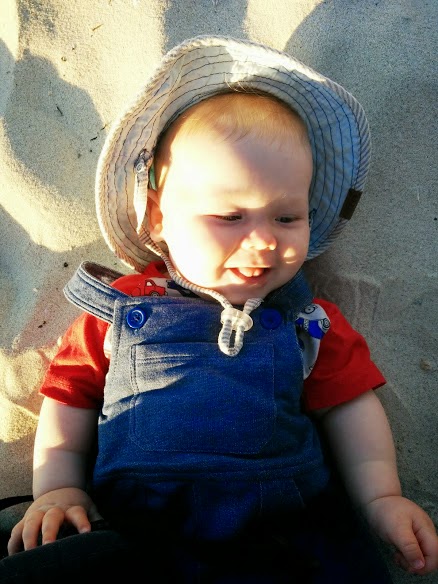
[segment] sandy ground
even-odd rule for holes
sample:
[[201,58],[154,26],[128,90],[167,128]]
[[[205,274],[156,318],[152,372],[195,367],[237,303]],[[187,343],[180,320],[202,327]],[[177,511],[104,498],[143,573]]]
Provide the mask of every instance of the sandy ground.
[[[108,127],[138,88],[163,53],[184,39],[201,34],[222,34],[253,39],[287,51],[343,85],[361,101],[369,117],[373,139],[373,161],[366,190],[354,217],[335,245],[307,267],[317,292],[338,303],[356,328],[366,336],[374,359],[389,381],[378,393],[386,406],[395,436],[404,491],[426,509],[438,524],[438,477],[437,440],[438,383],[437,330],[438,267],[437,148],[438,141],[437,78],[438,3],[434,1],[384,0],[198,0],[75,0],[2,0],[0,8],[0,384],[0,497],[30,493],[32,445],[40,404],[38,387],[61,334],[78,313],[63,297],[63,286],[83,259],[98,261],[122,271],[126,270],[105,247],[93,212],[95,165]],[[397,568],[391,568],[397,584],[413,581]],[[3,528],[17,517],[12,512],[0,516]],[[438,581],[437,575],[423,578],[424,584]]]

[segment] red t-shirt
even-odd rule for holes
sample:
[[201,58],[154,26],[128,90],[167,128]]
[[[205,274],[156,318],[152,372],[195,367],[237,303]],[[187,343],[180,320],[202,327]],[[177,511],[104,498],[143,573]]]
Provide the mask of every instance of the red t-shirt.
[[[315,298],[313,302],[320,305],[325,311],[330,321],[330,328],[321,341],[317,360],[310,375],[304,380],[303,405],[307,411],[334,406],[350,400],[371,389],[376,389],[385,383],[385,379],[371,359],[369,349],[365,340],[346,320],[336,305],[323,299]],[[48,368],[40,392],[44,395],[64,404],[81,408],[101,409],[105,380],[109,365],[109,361],[103,351],[104,340],[109,324],[88,313],[83,313],[69,328],[63,337],[59,350]],[[145,278],[163,278],[163,262],[154,262],[148,265],[144,273],[124,276],[113,283],[114,287],[127,294],[136,295],[145,282]]]

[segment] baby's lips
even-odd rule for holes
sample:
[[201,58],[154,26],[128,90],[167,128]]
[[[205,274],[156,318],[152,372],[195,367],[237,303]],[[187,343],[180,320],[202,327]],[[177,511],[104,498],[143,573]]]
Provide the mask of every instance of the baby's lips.
[[248,267],[246,268],[237,268],[237,269],[243,276],[248,277],[254,277],[261,276],[266,268],[257,267],[251,268],[252,267]]

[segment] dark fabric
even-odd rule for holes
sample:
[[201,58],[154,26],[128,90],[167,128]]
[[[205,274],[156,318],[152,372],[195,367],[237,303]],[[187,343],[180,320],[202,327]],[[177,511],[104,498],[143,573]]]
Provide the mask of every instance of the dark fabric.
[[0,500],[0,511],[15,505],[26,502],[30,502],[34,499],[30,493],[29,495],[15,496],[4,498]]
[[5,558],[0,563],[0,583],[5,584],[20,584],[83,583],[101,581],[105,578],[131,580],[134,574],[146,583],[175,584],[391,584],[391,579],[374,541],[361,521],[356,517],[342,491],[331,491],[318,498],[302,513],[296,516],[294,524],[286,531],[282,522],[282,530],[272,536],[272,525],[268,526],[266,538],[259,531],[257,538],[205,544],[180,542],[170,534],[151,531],[146,524],[138,525],[136,534],[124,535],[110,528],[106,522],[95,522],[91,534],[73,534],[69,529],[64,530],[57,542]]
[[24,551],[14,555],[3,558],[0,562],[0,583],[5,584],[56,584],[99,582],[105,577],[111,578],[126,577],[131,565],[131,547],[127,541],[116,532],[109,530],[95,530],[91,533],[70,535],[56,541],[29,551]]

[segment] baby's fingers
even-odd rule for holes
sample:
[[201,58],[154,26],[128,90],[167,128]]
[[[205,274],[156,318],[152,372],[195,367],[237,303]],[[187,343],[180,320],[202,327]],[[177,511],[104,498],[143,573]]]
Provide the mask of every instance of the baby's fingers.
[[422,575],[430,573],[434,571],[438,568],[438,538],[435,529],[432,527],[424,526],[414,533],[407,530],[400,533],[399,543],[395,542],[399,550],[396,556],[396,562],[409,572]]
[[425,562],[425,566],[422,570],[415,572],[422,575],[431,573],[438,569],[438,536],[435,528],[431,521],[416,532],[416,536],[423,554]]
[[395,560],[397,564],[407,571],[413,573],[421,573],[426,564],[425,559],[417,543],[403,541],[396,545],[398,550],[395,556]]
[[15,525],[11,532],[10,538],[7,546],[9,556],[23,550],[23,547],[26,550],[35,548],[38,544],[38,540],[44,516],[44,511],[28,511],[21,521]]
[[[41,529],[41,537],[42,535],[41,543],[44,544],[50,543],[56,540],[60,528],[64,522],[65,516],[64,510],[59,507],[54,506],[47,510],[42,520]],[[24,536],[23,539],[24,542]]]
[[9,540],[7,546],[8,555],[12,555],[19,552],[23,550],[23,541],[22,537],[24,525],[24,519],[23,519],[14,526],[11,532]]
[[91,525],[86,511],[83,507],[79,506],[73,506],[68,509],[65,514],[65,519],[75,527],[79,533],[83,533],[91,531]]

